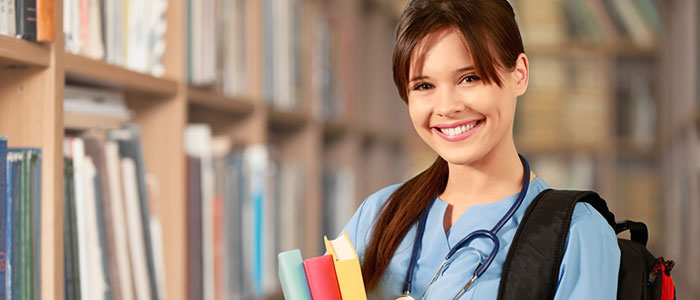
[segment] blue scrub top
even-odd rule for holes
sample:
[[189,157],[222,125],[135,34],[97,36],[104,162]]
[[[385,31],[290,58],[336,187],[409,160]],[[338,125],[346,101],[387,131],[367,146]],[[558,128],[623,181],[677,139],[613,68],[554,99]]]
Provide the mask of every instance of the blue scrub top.
[[[559,276],[555,299],[616,299],[620,253],[614,231],[594,208],[586,203],[578,203],[575,207]],[[430,210],[420,253],[415,268],[412,296],[418,299],[423,292],[451,248],[464,237],[475,230],[492,228],[517,199],[517,193],[496,202],[469,207],[446,234],[443,225],[443,217],[448,204],[437,197]],[[498,233],[500,248],[495,259],[488,269],[460,299],[496,299],[503,265],[513,238],[526,209],[538,193],[549,188],[539,177],[532,181],[521,206]],[[468,249],[460,252],[452,263],[432,285],[426,295],[426,299],[452,299],[470,278],[479,261],[480,256],[485,258],[492,249],[491,240],[480,238],[473,241]],[[362,262],[365,251],[371,237],[373,225],[380,208],[388,198],[402,184],[396,184],[385,188],[368,197],[361,205],[344,229],[353,243]],[[406,235],[396,251],[377,288],[369,293],[369,299],[387,300],[401,295],[416,232],[415,224]]]

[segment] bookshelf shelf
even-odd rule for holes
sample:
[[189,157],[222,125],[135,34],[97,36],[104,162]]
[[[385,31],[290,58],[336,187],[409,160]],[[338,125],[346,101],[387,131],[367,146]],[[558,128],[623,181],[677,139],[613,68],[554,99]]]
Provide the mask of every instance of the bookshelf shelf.
[[106,62],[92,59],[79,55],[69,53],[65,53],[64,58],[66,77],[69,82],[76,82],[89,84],[106,87],[123,89],[130,94],[141,94],[161,98],[167,98],[173,96],[177,93],[177,82],[173,80],[163,78],[159,78],[110,64]]
[[17,67],[48,67],[50,62],[50,46],[3,35],[0,35],[0,66]]
[[323,127],[324,137],[328,139],[333,139],[341,136],[348,131],[349,127],[345,122],[336,120],[326,120],[322,122]]
[[188,103],[198,106],[218,110],[237,115],[246,115],[250,113],[254,110],[254,104],[250,101],[246,99],[231,98],[217,92],[212,91],[208,89],[199,87],[188,86],[187,91],[187,95]]
[[399,143],[403,138],[403,134],[391,130],[383,129],[378,128],[380,127],[365,125],[360,125],[356,127],[358,127],[361,134],[364,138],[368,140],[375,141],[384,142],[388,144],[392,144]]
[[304,114],[300,112],[285,111],[275,108],[271,106],[267,106],[268,120],[269,129],[276,132],[286,132],[295,131],[303,126],[309,122],[309,118]]

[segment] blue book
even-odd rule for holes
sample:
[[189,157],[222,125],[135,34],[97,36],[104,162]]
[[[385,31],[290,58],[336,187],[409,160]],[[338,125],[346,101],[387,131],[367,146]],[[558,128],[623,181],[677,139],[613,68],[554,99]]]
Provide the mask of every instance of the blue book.
[[[4,137],[0,137],[0,220],[4,221],[6,216],[7,186],[7,175],[8,171],[7,162],[7,138],[3,136]],[[0,263],[0,287],[0,299],[4,300],[6,295],[5,283],[5,270],[6,268],[4,259]],[[6,230],[4,222],[0,222],[0,255],[5,258],[5,234]]]
[[14,269],[17,262],[16,255],[18,243],[17,234],[17,219],[15,218],[18,208],[18,199],[19,177],[20,165],[23,158],[15,153],[10,153],[8,156],[8,161],[6,183],[6,194],[5,211],[6,213],[4,221],[5,225],[5,238],[4,242],[5,248],[5,280],[4,282],[6,299],[17,299],[17,275]]
[[279,268],[279,277],[285,299],[296,300],[312,300],[307,279],[303,264],[303,260],[299,249],[286,251],[278,254]]

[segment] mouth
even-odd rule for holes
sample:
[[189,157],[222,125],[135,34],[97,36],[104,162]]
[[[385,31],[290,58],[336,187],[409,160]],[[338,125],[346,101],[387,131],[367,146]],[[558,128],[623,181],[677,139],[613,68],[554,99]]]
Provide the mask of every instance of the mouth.
[[431,128],[433,131],[443,138],[449,141],[457,141],[465,139],[473,134],[485,121],[483,118],[479,120],[475,120],[444,125],[439,125]]

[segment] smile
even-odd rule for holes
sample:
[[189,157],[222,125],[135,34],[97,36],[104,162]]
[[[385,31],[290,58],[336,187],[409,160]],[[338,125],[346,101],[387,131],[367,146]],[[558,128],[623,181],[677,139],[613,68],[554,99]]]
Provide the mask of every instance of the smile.
[[476,130],[483,122],[483,120],[477,120],[475,121],[464,122],[460,123],[447,125],[441,125],[432,128],[438,135],[447,140],[452,142],[461,140],[465,139],[473,134]]

